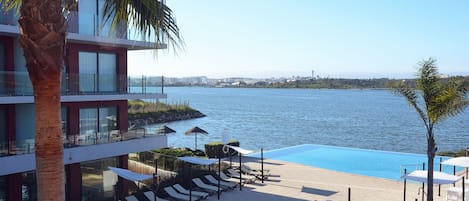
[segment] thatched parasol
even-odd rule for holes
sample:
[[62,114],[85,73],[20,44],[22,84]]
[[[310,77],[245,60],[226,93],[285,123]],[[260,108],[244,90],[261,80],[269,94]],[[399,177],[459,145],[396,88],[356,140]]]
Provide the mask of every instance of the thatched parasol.
[[171,133],[176,133],[176,131],[170,128],[165,125],[165,126],[162,127],[157,130],[157,133],[160,134],[166,134],[164,135]]
[[197,134],[199,133],[204,134],[208,134],[208,132],[198,127],[194,127],[185,132],[186,136],[187,135],[195,134],[195,150],[197,150]]

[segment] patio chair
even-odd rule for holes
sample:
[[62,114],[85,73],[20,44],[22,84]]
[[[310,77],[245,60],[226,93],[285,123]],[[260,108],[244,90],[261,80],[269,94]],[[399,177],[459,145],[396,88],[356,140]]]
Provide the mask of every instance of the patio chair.
[[[165,187],[164,190],[169,196],[175,199],[179,200],[190,201],[191,199],[190,199],[191,197],[187,195],[179,193],[172,187]],[[200,197],[192,196],[192,201],[193,200],[195,201],[200,200]]]
[[[144,192],[144,194],[148,200],[153,201],[155,201],[155,194],[153,191],[148,191]],[[163,198],[161,198],[157,196],[157,200],[156,201],[169,201]]]
[[[218,187],[211,185],[209,185],[205,183],[199,178],[196,178],[192,179],[193,183],[198,187],[207,191],[208,192],[214,192],[212,193],[218,192]],[[224,191],[224,189],[221,190]]]
[[[179,184],[174,184],[172,187],[177,191],[183,194],[189,195],[190,193],[190,191],[184,188],[184,187]],[[198,196],[203,198],[204,199],[208,197],[209,195],[209,193],[197,191],[192,190],[192,192],[191,192],[193,196]]]
[[220,185],[226,187],[230,189],[232,189],[236,188],[237,184],[237,183],[222,181],[220,179],[220,181],[211,175],[206,175],[204,176],[211,184],[218,185],[218,182],[220,182]]
[[241,176],[241,179],[246,181],[246,183],[251,183],[255,181],[256,179],[256,177],[251,175],[241,175],[241,173],[233,169],[227,169],[227,175],[234,178],[238,178],[238,180]]

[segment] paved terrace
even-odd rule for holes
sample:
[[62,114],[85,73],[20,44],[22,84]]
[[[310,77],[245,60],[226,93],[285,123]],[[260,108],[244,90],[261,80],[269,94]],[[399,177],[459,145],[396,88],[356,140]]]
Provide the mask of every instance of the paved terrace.
[[[243,187],[242,192],[238,189],[222,193],[220,199],[224,201],[318,201],[346,201],[349,187],[351,188],[351,201],[398,201],[403,200],[403,182],[372,177],[356,175],[317,168],[291,163],[272,160],[265,160],[264,168],[269,169],[272,175],[263,185],[259,180],[252,184],[248,184]],[[421,195],[418,191],[421,184],[412,183],[407,185],[407,201],[421,200]],[[453,186],[451,185],[442,185],[441,197],[438,197],[438,185],[434,189],[435,192],[434,201],[444,201],[446,197],[446,188]],[[260,164],[255,162],[247,157],[243,157],[243,163],[257,169],[260,169]],[[215,194],[206,200],[213,201],[218,200]],[[238,165],[234,161],[233,165]]]

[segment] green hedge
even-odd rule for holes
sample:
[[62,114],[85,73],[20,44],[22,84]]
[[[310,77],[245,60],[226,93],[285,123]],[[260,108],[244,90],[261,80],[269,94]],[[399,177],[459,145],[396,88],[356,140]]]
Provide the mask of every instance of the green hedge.
[[[208,158],[223,158],[231,156],[229,155],[233,156],[237,154],[237,152],[231,149],[230,149],[229,153],[225,154],[222,150],[222,149],[224,145],[222,142],[212,142],[208,144],[205,144],[205,152]],[[240,145],[239,141],[232,140],[228,142],[228,145],[234,146],[238,146]]]
[[158,164],[158,168],[160,168],[171,171],[176,171],[182,167],[183,162],[178,160],[177,161],[177,157],[189,156],[193,156],[192,152],[183,148],[162,148],[164,149],[153,150],[155,159],[157,159]]

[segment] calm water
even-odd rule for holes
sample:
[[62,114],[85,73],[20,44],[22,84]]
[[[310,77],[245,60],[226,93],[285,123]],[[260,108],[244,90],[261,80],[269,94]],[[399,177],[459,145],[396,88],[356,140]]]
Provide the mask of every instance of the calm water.
[[[188,101],[190,106],[203,112],[208,117],[191,120],[175,122],[166,124],[178,132],[169,136],[169,146],[194,147],[194,136],[185,136],[183,132],[197,125],[210,133],[206,135],[198,135],[198,148],[203,148],[203,144],[212,141],[221,141],[223,135],[240,140],[242,147],[250,149],[258,149],[262,147],[267,150],[302,144],[318,144],[402,152],[425,153],[426,147],[425,129],[414,109],[409,107],[404,98],[392,95],[388,90],[328,90],[306,89],[256,89],[177,87],[167,87],[164,92],[168,94],[167,103],[183,102]],[[469,111],[466,110],[463,114],[448,120],[439,125],[436,130],[437,144],[440,150],[452,150],[469,147]],[[150,125],[150,129],[157,128],[162,125]]]

